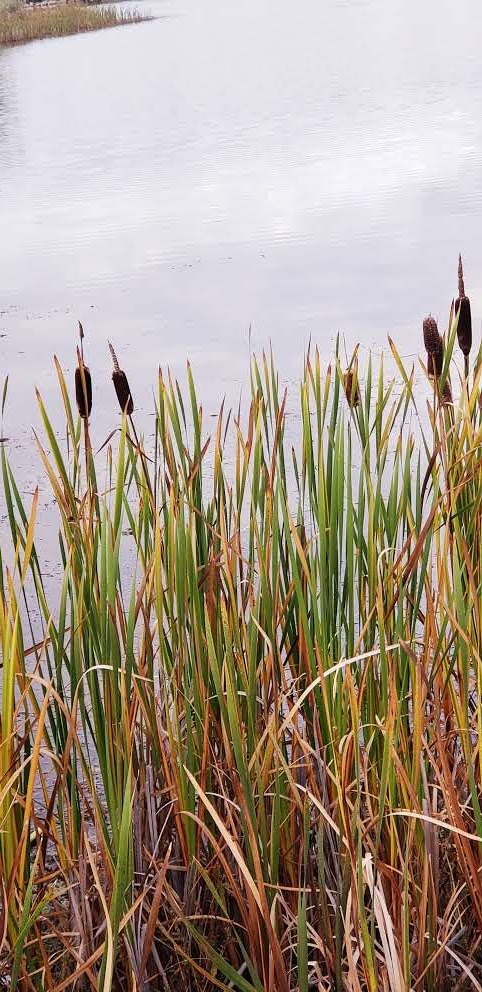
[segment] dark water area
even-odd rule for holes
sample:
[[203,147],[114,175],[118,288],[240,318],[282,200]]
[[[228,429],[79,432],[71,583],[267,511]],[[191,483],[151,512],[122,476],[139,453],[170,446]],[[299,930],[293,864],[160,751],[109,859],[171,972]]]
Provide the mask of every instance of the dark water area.
[[93,438],[99,445],[117,422],[106,340],[112,339],[129,378],[143,426],[148,433],[157,366],[163,364],[182,377],[187,357],[191,360],[207,419],[225,393],[234,403],[248,379],[249,328],[252,348],[258,351],[272,343],[281,376],[296,383],[309,339],[328,361],[337,331],[345,335],[347,345],[380,351],[391,333],[404,355],[420,351],[422,317],[431,310],[444,325],[456,286],[457,254],[464,252],[467,290],[471,296],[477,340],[482,312],[482,72],[480,49],[482,10],[476,0],[423,0],[308,0],[296,5],[285,0],[151,0],[138,5],[156,19],[142,24],[0,51],[0,372],[11,376],[4,433],[9,437],[9,455],[29,493],[40,473],[31,430],[39,421],[33,389],[38,384],[60,427],[59,405],[52,357],[55,352],[72,380],[78,318],[85,325],[87,356],[94,378]]

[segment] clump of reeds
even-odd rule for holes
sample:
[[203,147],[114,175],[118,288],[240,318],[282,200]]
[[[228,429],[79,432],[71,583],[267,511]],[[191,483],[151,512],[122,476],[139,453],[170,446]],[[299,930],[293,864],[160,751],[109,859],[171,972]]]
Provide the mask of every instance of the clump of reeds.
[[[190,367],[186,386],[158,377],[151,461],[124,416],[115,454],[108,448],[106,487],[89,486],[79,468],[81,434],[59,366],[67,438],[39,403],[47,443],[38,442],[59,530],[58,589],[45,580],[44,542],[37,541],[37,496],[26,506],[3,444],[0,453],[10,543],[2,538],[0,562],[0,647],[2,662],[0,769],[0,878],[4,904],[0,984],[19,989],[100,988],[262,991],[460,989],[479,981],[482,922],[482,843],[480,733],[482,534],[481,422],[474,385],[459,398],[454,432],[441,402],[430,406],[431,437],[418,417],[412,370],[391,347],[400,375],[387,382],[383,365],[367,361],[358,395],[355,355],[344,373],[337,354],[326,375],[318,353],[306,360],[300,384],[299,418],[288,417],[273,359],[252,360],[250,407],[233,422],[220,411],[212,459]],[[440,351],[440,337],[430,322],[424,329],[432,357]],[[444,367],[456,336],[452,320],[445,344]],[[130,389],[122,379],[121,410],[129,405]],[[83,385],[80,412],[91,409]]]
[[463,268],[461,255],[459,253],[458,272],[458,297],[455,302],[455,314],[458,315],[457,335],[459,346],[464,356],[464,369],[466,379],[469,373],[469,356],[472,345],[472,327],[471,308],[470,301],[465,292]]
[[50,37],[56,37],[138,22],[146,18],[134,10],[118,10],[115,6],[93,7],[84,3],[63,3],[50,7],[41,8],[34,4],[29,7],[23,4],[16,10],[4,13],[0,18],[0,47],[19,44],[34,40]]

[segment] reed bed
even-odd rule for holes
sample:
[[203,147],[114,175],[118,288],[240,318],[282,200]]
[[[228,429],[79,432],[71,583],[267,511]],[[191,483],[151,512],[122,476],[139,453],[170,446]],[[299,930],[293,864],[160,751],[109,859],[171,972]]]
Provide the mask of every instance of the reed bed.
[[142,21],[145,17],[135,10],[130,11],[120,10],[111,6],[91,6],[85,3],[61,3],[51,7],[22,6],[15,10],[0,11],[0,46],[10,46],[51,37],[57,37]]
[[[3,484],[11,536],[0,570],[0,629],[3,663],[0,764],[0,930],[2,971],[12,989],[212,990],[226,988],[250,992],[480,989],[482,981],[482,812],[481,808],[482,572],[482,438],[480,353],[472,374],[455,383],[454,349],[459,321],[454,307],[445,336],[441,374],[425,379],[428,416],[422,414],[421,367],[405,367],[391,342],[397,376],[388,380],[383,363],[341,363],[338,350],[325,370],[316,351],[306,357],[299,393],[300,429],[293,448],[287,440],[287,403],[271,356],[252,361],[250,410],[233,417],[222,411],[209,438],[189,366],[185,388],[160,371],[157,385],[154,447],[147,450],[138,435],[127,377],[113,359],[122,423],[96,458],[88,441],[88,418],[76,416],[60,365],[56,365],[65,411],[65,430],[52,423],[39,394],[42,430],[37,439],[38,457],[55,499],[62,578],[56,599],[48,603],[37,544],[37,498],[23,502],[5,446],[1,446]],[[33,589],[43,628],[37,637],[28,595]],[[82,350],[83,384],[78,397],[84,414],[87,391]],[[443,400],[450,372],[456,403]]]

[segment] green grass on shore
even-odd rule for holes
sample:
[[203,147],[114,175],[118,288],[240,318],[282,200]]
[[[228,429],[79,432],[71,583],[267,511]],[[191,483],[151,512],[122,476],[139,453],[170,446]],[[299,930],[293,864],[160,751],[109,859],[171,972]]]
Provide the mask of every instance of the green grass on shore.
[[16,9],[0,12],[0,46],[14,45],[50,37],[57,37],[137,22],[145,19],[136,11],[121,11],[109,6],[92,6],[85,4],[71,3],[48,7],[28,7],[22,6]]
[[[56,362],[65,418],[54,424],[39,395],[41,430],[36,440],[38,463],[57,515],[58,545],[42,555],[39,492],[23,499],[5,444],[0,446],[5,513],[11,536],[0,554],[0,645],[2,664],[0,763],[0,966],[10,989],[214,992],[219,988],[245,992],[462,992],[482,985],[482,469],[481,354],[460,378],[453,360],[456,338],[470,348],[452,312],[443,343],[433,322],[425,329],[437,378],[429,380],[425,363],[404,364],[391,343],[392,379],[383,361],[342,367],[338,350],[325,370],[317,353],[307,356],[298,388],[284,395],[272,359],[252,360],[249,408],[231,418],[222,408],[216,423],[203,416],[189,365],[185,389],[163,373],[156,383],[154,433],[146,447],[136,428],[126,379],[116,363],[113,384],[126,413],[116,431],[116,405],[102,451],[93,457],[88,422],[74,413],[70,385]],[[90,376],[78,354],[76,404],[92,421]],[[56,591],[48,594],[48,576],[57,560],[59,579]]]

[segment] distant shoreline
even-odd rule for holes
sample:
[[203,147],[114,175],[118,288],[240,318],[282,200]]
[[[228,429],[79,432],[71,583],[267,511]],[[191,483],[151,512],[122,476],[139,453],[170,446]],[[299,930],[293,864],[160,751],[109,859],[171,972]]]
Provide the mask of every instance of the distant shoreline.
[[144,21],[150,18],[136,11],[120,11],[113,6],[100,4],[55,2],[49,5],[31,4],[3,9],[0,3],[0,48],[20,45],[31,41],[64,36]]

